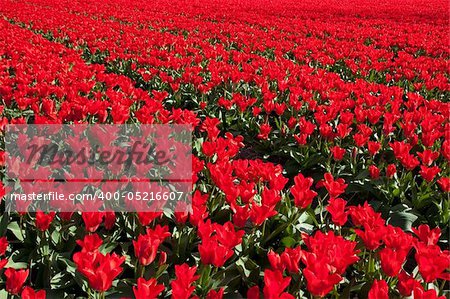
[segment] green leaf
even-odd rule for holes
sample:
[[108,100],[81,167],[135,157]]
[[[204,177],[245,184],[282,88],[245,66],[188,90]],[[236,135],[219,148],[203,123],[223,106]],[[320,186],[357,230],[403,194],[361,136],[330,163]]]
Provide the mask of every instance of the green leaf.
[[22,231],[17,222],[12,222],[10,223],[9,223],[7,228],[12,232],[19,241],[24,241],[25,238],[23,234],[22,235]]
[[55,244],[59,244],[61,240],[61,235],[59,231],[60,230],[54,230],[51,235],[52,242]]
[[9,221],[10,221],[10,218],[9,213],[4,213],[4,214],[0,216],[0,236],[4,236],[6,233]]
[[281,243],[286,247],[291,247],[296,244],[296,240],[293,238],[289,236],[282,238]]
[[399,227],[406,231],[411,231],[412,224],[418,219],[418,216],[414,215],[414,214],[403,211],[399,211],[397,212],[391,212],[389,219],[388,218],[387,223],[397,227]]
[[51,287],[53,289],[60,289],[68,287],[72,285],[73,285],[73,276],[67,272],[62,271],[53,276],[50,281]]
[[26,269],[28,268],[28,264],[24,262],[15,262],[11,260],[13,259],[9,259],[7,265],[4,267],[7,268],[22,269]]
[[102,254],[106,254],[111,252],[112,251],[117,247],[117,243],[115,242],[109,242],[111,243],[106,243],[101,245],[99,249],[99,250]]

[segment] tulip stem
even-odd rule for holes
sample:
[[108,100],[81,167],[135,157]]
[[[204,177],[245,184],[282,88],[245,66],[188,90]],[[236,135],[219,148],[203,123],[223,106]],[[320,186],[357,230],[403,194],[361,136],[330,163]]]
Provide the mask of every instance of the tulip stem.
[[208,287],[210,280],[211,276],[210,278],[212,267],[212,266],[208,264],[202,264],[201,267],[200,276],[200,280],[199,282],[202,287],[206,289]]
[[372,255],[372,252],[369,252],[368,269],[368,273],[370,274],[375,272],[375,262]]
[[45,282],[46,286],[50,287],[51,282],[50,263],[49,248],[50,244],[48,239],[46,235],[46,231],[40,231],[40,248],[41,246],[43,260],[42,260],[44,267],[44,274]]
[[444,295],[444,289],[446,281],[447,280],[443,279],[439,287],[439,291],[438,295]]
[[139,263],[138,264],[138,277],[144,277],[145,271],[145,266],[144,266]]
[[266,227],[267,219],[266,219],[263,224],[262,234],[263,238],[265,235]]

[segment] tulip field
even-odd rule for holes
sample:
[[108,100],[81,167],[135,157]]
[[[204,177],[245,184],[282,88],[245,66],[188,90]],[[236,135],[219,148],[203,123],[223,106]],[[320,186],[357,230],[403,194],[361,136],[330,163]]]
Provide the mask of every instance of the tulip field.
[[6,212],[4,199],[0,207],[0,298],[175,298],[252,298],[281,299],[298,298],[449,298],[450,290],[450,71],[449,1],[439,0],[362,1],[222,0],[89,1],[85,0],[0,0],[0,196],[5,199],[9,191],[6,173],[8,152],[2,139],[9,125],[91,124],[188,125],[192,130],[192,184],[191,203],[186,211],[172,210],[127,212],[103,211],[58,211]]

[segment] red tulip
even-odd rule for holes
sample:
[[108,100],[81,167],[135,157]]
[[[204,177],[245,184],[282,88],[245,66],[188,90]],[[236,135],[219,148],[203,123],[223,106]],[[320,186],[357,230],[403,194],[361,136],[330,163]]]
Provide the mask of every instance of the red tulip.
[[137,212],[138,218],[142,226],[146,226],[148,225],[155,219],[162,216],[162,212]]
[[5,255],[5,253],[7,249],[9,244],[7,238],[5,237],[1,237],[0,240],[0,256]]
[[339,197],[342,193],[344,193],[347,186],[342,178],[335,180],[334,179],[331,173],[326,173],[324,176],[324,180],[318,183],[319,187],[324,186],[327,190],[330,196],[330,197],[335,198]]
[[170,234],[168,231],[168,226],[163,226],[157,225],[154,230],[147,228],[145,235],[140,235],[136,241],[133,241],[134,251],[137,258],[138,258],[141,265],[146,266],[153,262],[155,260],[158,249],[160,245]]
[[1,270],[7,265],[8,261],[8,259],[4,258],[6,259],[0,259],[0,270]]
[[439,157],[439,152],[434,152],[430,150],[427,149],[422,152],[418,152],[417,154],[422,161],[423,165],[426,166],[430,166],[433,162],[435,160]]
[[370,165],[369,168],[369,173],[371,178],[374,179],[378,179],[380,175],[380,170],[374,165]]
[[437,166],[431,167],[421,166],[420,174],[427,182],[431,182],[440,171],[440,168]]
[[306,259],[307,267],[303,271],[303,275],[305,276],[307,283],[307,290],[315,296],[323,297],[329,293],[333,288],[337,284],[343,279],[339,274],[331,272],[331,266],[327,264],[323,261],[317,260],[313,255],[309,255]]
[[96,234],[92,234],[90,235],[86,235],[83,240],[76,240],[76,243],[80,246],[82,247],[82,251],[85,252],[95,252],[102,244],[102,239]]
[[261,203],[260,205],[255,202],[252,203],[250,210],[250,218],[255,225],[260,225],[267,219],[277,214],[276,209],[276,205],[281,201],[281,197],[278,191],[273,189],[272,190],[264,188],[261,195]]
[[263,290],[264,298],[271,299],[294,299],[294,296],[284,291],[289,285],[291,278],[289,277],[283,277],[282,272],[277,270],[274,271],[267,269],[264,272],[264,283],[265,285]]
[[308,177],[306,179],[302,174],[298,174],[294,179],[294,186],[289,190],[294,197],[294,202],[297,207],[304,209],[308,207],[312,202],[313,198],[318,195],[316,192],[310,189],[313,183],[313,179]]
[[407,255],[408,251],[400,249],[401,250],[396,250],[389,248],[384,248],[379,251],[380,258],[381,262],[381,267],[384,272],[387,276],[393,277],[397,276],[400,271],[403,264],[406,260]]
[[327,210],[331,215],[333,223],[340,226],[343,226],[347,221],[348,214],[345,212],[346,204],[347,203],[345,200],[338,198],[331,198],[327,207]]
[[172,292],[172,299],[188,299],[191,295],[196,287],[191,284],[196,281],[200,276],[195,274],[197,267],[190,267],[186,264],[181,265],[175,265],[175,271],[176,279],[171,282]]
[[409,276],[406,272],[403,271],[398,275],[398,279],[397,288],[402,296],[411,296],[412,292],[413,292],[414,288],[421,285],[419,281],[415,280],[413,277]]
[[373,156],[380,150],[381,146],[379,142],[368,141],[368,147],[369,153]]
[[103,212],[82,212],[82,218],[85,224],[86,230],[91,233],[96,231],[100,225],[103,220],[104,214]]
[[45,299],[46,297],[46,292],[45,290],[41,290],[37,291],[33,290],[32,288],[27,286],[27,287],[24,288],[21,294],[21,298],[24,299]]
[[28,277],[29,271],[28,269],[24,270],[23,269],[19,270],[18,270],[11,268],[7,268],[4,273],[7,279],[6,280],[6,289],[10,294],[17,295],[19,294],[21,290],[23,285]]
[[220,288],[218,291],[214,290],[210,290],[207,295],[206,298],[207,299],[222,299],[224,294],[224,288]]
[[437,182],[442,190],[442,191],[446,192],[450,192],[450,178],[448,177],[441,177]]
[[389,164],[387,167],[386,171],[386,175],[388,178],[392,178],[396,172],[396,168],[395,164]]
[[342,160],[346,152],[346,150],[338,146],[334,146],[331,150],[332,156],[333,154],[333,158],[335,161],[339,161]]
[[73,259],[77,267],[77,270],[86,277],[91,288],[97,291],[102,292],[106,291],[111,288],[113,280],[122,272],[121,264],[125,261],[125,257],[121,257],[113,253],[104,255],[99,252],[78,252],[74,254]]
[[247,298],[250,299],[260,299],[260,291],[258,286],[257,285],[248,289],[247,294]]
[[105,215],[104,224],[106,229],[108,230],[112,229],[116,221],[116,216],[114,212],[110,211],[106,212],[105,211]]
[[443,251],[436,245],[426,245],[422,243],[419,243],[415,245],[416,249],[415,259],[419,267],[419,272],[423,278],[425,282],[429,283],[437,279],[443,279],[450,280],[450,273],[446,271],[450,263],[450,252],[447,250]]
[[414,228],[411,228],[414,233],[419,239],[419,240],[427,245],[437,245],[438,242],[441,235],[441,229],[438,227],[431,229],[428,225],[424,224],[421,224],[417,229],[413,227]]
[[430,289],[426,291],[423,288],[419,283],[414,289],[413,294],[413,298],[416,299],[445,299],[448,298],[444,295],[439,297],[435,289]]
[[162,284],[158,284],[156,279],[152,278],[148,280],[144,280],[146,279],[140,277],[140,278],[137,279],[137,286],[133,286],[133,292],[135,296],[136,299],[152,299],[157,298],[160,293],[164,290],[164,285]]
[[268,124],[261,124],[259,130],[259,134],[257,136],[258,139],[268,139],[270,133],[272,129],[270,125]]
[[303,253],[300,247],[293,248],[286,248],[284,252],[279,255],[273,251],[269,251],[268,256],[269,261],[273,270],[278,270],[284,272],[286,268],[290,273],[296,274],[294,273],[299,273],[300,269],[300,261],[303,257]]
[[47,214],[41,211],[37,211],[36,214],[36,219],[35,224],[37,228],[41,231],[46,231],[49,227],[55,216],[55,212],[51,212]]
[[234,227],[230,221],[222,225],[216,223],[212,223],[209,219],[206,223],[200,222],[198,228],[198,233],[202,241],[198,247],[202,264],[211,264],[217,267],[221,267],[234,253],[234,247],[241,243],[244,231],[235,231]]
[[368,298],[371,299],[389,299],[389,289],[387,284],[386,281],[382,280],[375,280],[373,283],[371,288],[368,294]]

